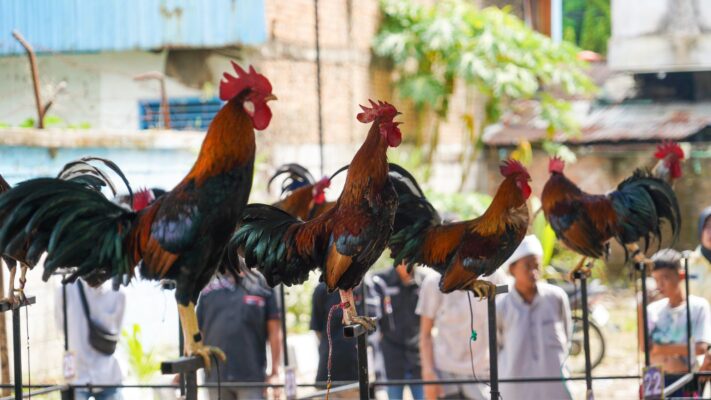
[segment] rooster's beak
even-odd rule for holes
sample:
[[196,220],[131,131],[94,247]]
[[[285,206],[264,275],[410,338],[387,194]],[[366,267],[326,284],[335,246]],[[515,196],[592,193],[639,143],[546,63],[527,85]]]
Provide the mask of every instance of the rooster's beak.
[[278,100],[278,99],[275,95],[271,94],[264,98],[265,102],[268,102],[274,100]]

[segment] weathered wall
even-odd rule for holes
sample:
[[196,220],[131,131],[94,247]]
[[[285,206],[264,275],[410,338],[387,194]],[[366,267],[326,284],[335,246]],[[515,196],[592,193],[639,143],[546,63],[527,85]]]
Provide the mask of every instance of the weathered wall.
[[637,72],[684,71],[711,70],[711,2],[698,0],[613,0],[611,9],[612,15],[612,36],[610,40],[608,54],[610,68]]

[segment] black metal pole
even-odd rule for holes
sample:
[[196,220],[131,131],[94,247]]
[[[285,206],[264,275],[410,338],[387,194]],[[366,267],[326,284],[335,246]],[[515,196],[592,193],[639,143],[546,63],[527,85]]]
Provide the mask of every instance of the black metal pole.
[[[197,400],[197,380],[195,371],[192,371],[184,373],[185,379],[185,389],[186,387],[185,396],[185,400]],[[219,387],[217,390],[220,391]]]
[[[183,358],[184,354],[184,337],[182,329],[182,322],[179,314],[179,323],[178,327],[179,333],[178,337],[179,339],[179,352],[178,356]],[[185,374],[179,372],[179,390],[181,397],[186,395],[186,380],[187,378]]]
[[581,306],[583,314],[583,334],[584,344],[585,366],[585,376],[587,393],[586,394],[586,398],[590,398],[592,391],[592,383],[591,368],[590,353],[589,330],[589,316],[587,292],[587,277],[585,273],[579,272],[575,272],[575,278],[579,279],[581,284],[581,300],[582,304]]
[[65,352],[69,350],[68,327],[67,299],[67,292],[66,283],[62,283],[62,296],[63,304],[62,302],[63,322],[64,346]]
[[686,254],[684,258],[685,282],[685,286],[686,308],[686,312],[687,344],[688,353],[687,362],[688,372],[691,373],[692,371],[692,360],[695,355],[695,346],[692,342],[692,327],[690,307],[689,296],[690,298],[689,277],[689,258]]
[[22,374],[21,351],[20,313],[20,307],[13,307],[12,312],[13,340],[14,375],[14,381],[15,399],[20,400],[23,398],[22,389]]
[[648,297],[646,281],[647,273],[647,268],[646,263],[642,262],[637,264],[638,269],[641,273],[642,308],[641,313],[642,311],[643,347],[645,362],[645,366],[648,367],[651,365],[650,358],[649,335],[647,305],[648,307]]
[[[68,324],[67,301],[67,283],[63,281],[62,284],[62,307],[63,323],[64,345],[65,352],[69,351]],[[61,400],[74,400],[74,389],[70,387],[61,391]],[[62,275],[62,279],[64,279],[66,275]]]
[[287,331],[286,316],[287,310],[285,300],[285,288],[283,284],[281,284],[280,287],[281,316],[282,338],[283,352],[283,356],[284,366],[287,367],[289,366],[288,346],[287,337]]
[[371,398],[369,390],[370,390],[368,367],[367,348],[367,338],[368,332],[362,325],[356,324],[343,326],[343,337],[350,338],[356,337],[357,339],[358,376],[359,380],[360,400],[367,400]]
[[357,337],[358,366],[360,397],[361,400],[369,400],[369,381],[368,370],[367,347],[367,334],[362,334]]
[[498,400],[500,396],[498,376],[498,354],[497,331],[496,304],[495,296],[488,299],[488,327],[489,349],[490,377],[490,392],[492,400]]
[[320,39],[319,28],[319,0],[314,0],[315,35],[316,65],[316,79],[317,101],[318,127],[320,160],[320,172],[323,177],[325,172],[324,159],[324,146],[323,127],[322,108],[321,77]]

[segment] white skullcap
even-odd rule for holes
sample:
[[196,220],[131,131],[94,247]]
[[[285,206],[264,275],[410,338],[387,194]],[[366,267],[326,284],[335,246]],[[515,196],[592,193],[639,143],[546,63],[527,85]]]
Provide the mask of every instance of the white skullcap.
[[534,235],[527,235],[523,240],[518,247],[510,257],[500,266],[508,273],[508,267],[512,264],[521,259],[528,256],[533,255],[539,257],[543,257],[543,251],[541,243],[538,238]]

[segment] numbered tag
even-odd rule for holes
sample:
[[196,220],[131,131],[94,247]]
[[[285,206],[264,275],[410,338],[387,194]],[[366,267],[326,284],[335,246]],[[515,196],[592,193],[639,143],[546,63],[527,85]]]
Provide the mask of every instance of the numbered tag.
[[295,368],[291,367],[285,367],[285,376],[284,389],[286,397],[289,400],[296,399],[297,393],[297,388]]
[[76,358],[74,353],[70,351],[66,351],[64,355],[63,362],[63,374],[66,381],[69,382],[73,381],[76,375]]
[[664,400],[664,374],[662,368],[659,366],[651,366],[643,369],[643,383],[642,396],[644,400]]

